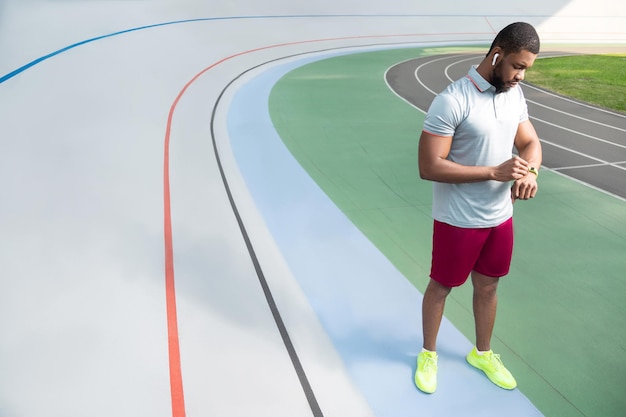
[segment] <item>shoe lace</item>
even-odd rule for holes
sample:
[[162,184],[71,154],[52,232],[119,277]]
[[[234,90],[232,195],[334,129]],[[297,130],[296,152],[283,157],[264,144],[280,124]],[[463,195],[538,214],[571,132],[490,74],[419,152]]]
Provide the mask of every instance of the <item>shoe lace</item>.
[[501,370],[504,366],[499,354],[491,353],[490,356],[489,360],[491,364],[495,369],[497,371]]
[[431,357],[427,356],[426,355],[423,366],[424,371],[429,371],[433,369],[436,369],[437,365],[435,359]]

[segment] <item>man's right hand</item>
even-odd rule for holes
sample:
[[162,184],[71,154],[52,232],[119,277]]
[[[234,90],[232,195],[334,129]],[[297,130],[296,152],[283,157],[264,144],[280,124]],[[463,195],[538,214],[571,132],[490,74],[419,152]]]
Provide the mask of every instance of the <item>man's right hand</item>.
[[494,168],[493,175],[495,180],[503,182],[520,179],[521,178],[528,174],[529,166],[528,162],[518,156],[513,156],[512,158],[499,165]]

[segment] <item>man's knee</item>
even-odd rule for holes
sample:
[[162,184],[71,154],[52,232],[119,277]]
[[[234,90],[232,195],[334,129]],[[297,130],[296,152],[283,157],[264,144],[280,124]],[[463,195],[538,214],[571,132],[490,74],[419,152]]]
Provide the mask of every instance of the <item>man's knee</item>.
[[452,288],[444,285],[431,278],[427,288],[425,292],[436,298],[445,298],[450,292]]
[[490,277],[473,271],[471,275],[474,288],[474,291],[482,295],[486,295],[495,294],[499,281],[499,277]]

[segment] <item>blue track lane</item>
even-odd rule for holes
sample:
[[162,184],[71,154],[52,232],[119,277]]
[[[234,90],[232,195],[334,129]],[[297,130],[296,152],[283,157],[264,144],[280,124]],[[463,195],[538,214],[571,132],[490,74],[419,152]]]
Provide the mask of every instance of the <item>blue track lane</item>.
[[378,417],[405,417],[409,415],[456,416],[470,415],[525,417],[542,415],[519,390],[510,392],[495,387],[483,375],[466,364],[464,356],[473,345],[444,318],[439,339],[439,387],[437,393],[429,396],[418,391],[413,384],[414,362],[421,345],[421,294],[366,238],[330,200],[293,158],[272,126],[267,103],[272,88],[282,75],[299,66],[311,62],[314,58],[304,58],[300,61],[286,63],[261,72],[237,91],[229,109],[227,125],[235,158],[256,205],[294,275],[347,367],[350,376]]

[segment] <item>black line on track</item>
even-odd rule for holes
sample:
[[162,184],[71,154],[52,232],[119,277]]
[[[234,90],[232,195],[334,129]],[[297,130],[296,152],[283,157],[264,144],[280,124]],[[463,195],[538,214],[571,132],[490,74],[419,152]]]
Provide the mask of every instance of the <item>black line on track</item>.
[[210,124],[211,139],[218,168],[227,196],[240,230],[266,300],[298,378],[308,402],[314,417],[324,417],[316,397],[283,320],[254,248],[231,191],[221,160],[215,136],[215,117],[217,109],[226,91],[238,80],[248,73],[263,66],[286,59],[317,53],[347,49],[356,49],[376,46],[405,45],[415,45],[416,49],[421,47],[414,42],[391,42],[385,43],[354,45],[322,49],[293,54],[270,60],[254,66],[242,72],[231,80],[221,91],[213,107]]
[[246,74],[256,69],[271,63],[281,61],[285,59],[317,53],[342,49],[352,49],[361,47],[382,46],[387,44],[374,44],[322,49],[289,55],[267,61],[252,67],[242,72],[231,80],[221,91],[213,107],[210,124],[211,139],[216,160],[222,181],[232,209],[238,224],[266,300],[297,375],[314,417],[320,417],[324,416],[293,344],[276,303],[245,226],[233,197],[230,187],[223,168],[216,140],[214,127],[216,111],[226,91],[238,80]]
[[[314,417],[324,417],[316,397],[283,320],[253,246],[232,194],[221,160],[215,137],[214,125],[217,108],[222,100],[225,93],[234,83],[248,73],[263,66],[286,59],[317,53],[347,49],[355,49],[376,46],[405,45],[412,45],[416,42],[391,42],[385,43],[354,45],[322,49],[293,54],[270,60],[254,66],[242,72],[231,80],[221,91],[213,107],[210,124],[211,139],[217,164],[226,193],[255,270],[264,295],[291,361]],[[421,47],[416,44],[416,48]]]
[[233,196],[223,168],[215,137],[214,123],[217,109],[226,91],[235,82],[247,73],[262,66],[280,60],[276,59],[255,66],[246,70],[238,75],[229,82],[220,93],[214,105],[211,116],[210,127],[212,143],[216,160],[222,181],[230,203],[232,210],[237,222],[264,294],[267,303],[301,385],[314,417],[323,417],[323,414],[292,341],[276,303],[252,243]]

